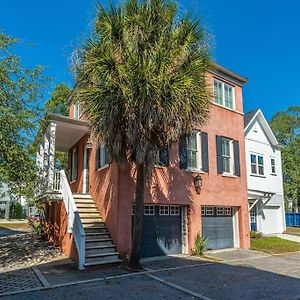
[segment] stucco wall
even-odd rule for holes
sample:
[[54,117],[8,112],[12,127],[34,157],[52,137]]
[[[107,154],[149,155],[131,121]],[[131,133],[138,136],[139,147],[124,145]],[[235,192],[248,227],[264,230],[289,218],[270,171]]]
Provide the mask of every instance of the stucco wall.
[[77,262],[78,260],[78,254],[73,237],[70,233],[67,233],[67,216],[63,201],[54,201],[46,205],[47,229],[47,237],[50,242],[59,247],[62,252],[73,260]]

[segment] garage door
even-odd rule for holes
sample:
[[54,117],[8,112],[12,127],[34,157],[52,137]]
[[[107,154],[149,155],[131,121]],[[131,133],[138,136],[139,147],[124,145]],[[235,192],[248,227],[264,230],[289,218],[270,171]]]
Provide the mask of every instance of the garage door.
[[144,212],[144,219],[143,234],[141,254],[142,257],[146,257],[161,256],[171,254],[178,254],[182,253],[181,210],[180,206],[173,206],[161,205],[163,206],[146,205]]
[[281,210],[279,206],[265,206],[259,216],[261,220],[261,229],[262,233],[266,234],[281,233],[282,233],[283,229],[282,222],[282,217]]
[[203,237],[207,238],[206,246],[208,250],[213,249],[232,248],[234,245],[233,228],[232,207],[220,207],[206,206],[202,208],[202,233]]

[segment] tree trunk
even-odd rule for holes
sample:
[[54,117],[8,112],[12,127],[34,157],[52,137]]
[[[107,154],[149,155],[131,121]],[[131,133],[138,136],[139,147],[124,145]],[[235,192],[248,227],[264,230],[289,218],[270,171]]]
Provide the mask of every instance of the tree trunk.
[[140,269],[140,255],[142,239],[143,226],[144,206],[144,195],[145,179],[144,164],[137,165],[136,193],[135,200],[135,210],[133,230],[131,254],[129,264],[131,269]]

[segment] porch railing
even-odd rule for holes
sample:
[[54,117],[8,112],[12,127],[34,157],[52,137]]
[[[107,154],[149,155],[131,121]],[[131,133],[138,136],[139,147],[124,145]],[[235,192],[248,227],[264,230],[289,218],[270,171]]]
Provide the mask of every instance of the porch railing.
[[61,170],[59,178],[60,184],[60,190],[64,203],[67,214],[67,231],[73,234],[74,239],[76,247],[78,251],[79,261],[79,268],[80,270],[84,269],[85,259],[85,233],[73,196],[64,170]]
[[61,186],[61,175],[60,171],[56,171],[58,170],[54,171],[53,178],[53,183],[52,190],[55,192],[60,192]]

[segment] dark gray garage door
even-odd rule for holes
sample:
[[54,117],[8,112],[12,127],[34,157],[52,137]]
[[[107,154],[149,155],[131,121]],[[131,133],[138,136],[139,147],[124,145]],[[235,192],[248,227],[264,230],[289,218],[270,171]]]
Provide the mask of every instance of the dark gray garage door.
[[215,249],[230,248],[234,246],[233,230],[232,211],[232,207],[220,207],[206,206],[202,208],[202,233],[203,237],[207,238],[206,246],[208,250],[211,249]]
[[161,205],[163,206],[146,205],[145,208],[144,215],[143,238],[142,243],[141,256],[146,257],[161,256],[171,254],[178,254],[182,253],[182,244],[181,221],[181,210],[180,206],[173,206]]

